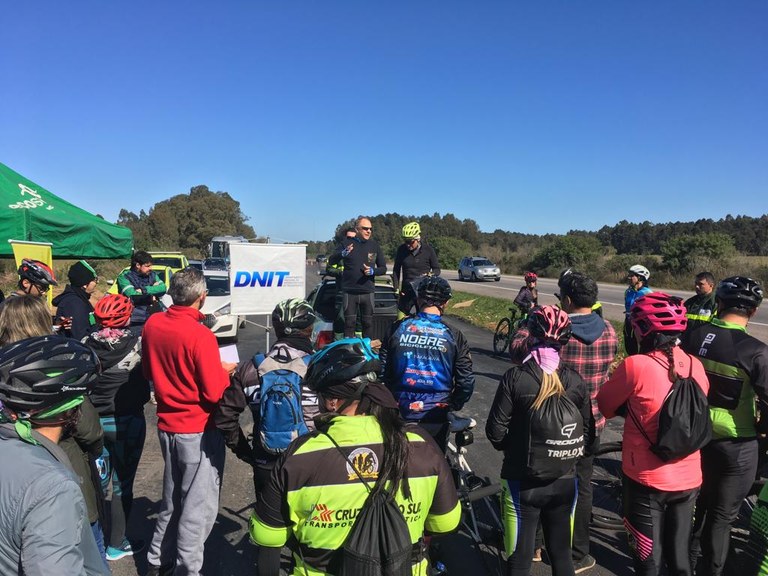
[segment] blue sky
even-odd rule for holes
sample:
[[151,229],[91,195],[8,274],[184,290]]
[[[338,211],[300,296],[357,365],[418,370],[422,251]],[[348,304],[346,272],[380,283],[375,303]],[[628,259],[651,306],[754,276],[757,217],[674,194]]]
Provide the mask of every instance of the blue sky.
[[200,183],[233,195],[258,234],[289,241],[329,239],[337,223],[362,213],[445,214],[474,219],[484,232],[500,229],[537,233],[595,230],[622,220],[661,222],[768,213],[768,2],[762,1],[477,1],[362,2],[358,1],[126,2],[44,1],[5,3],[0,51],[3,86],[0,110],[0,161],[60,196],[114,221],[122,207],[136,213]]

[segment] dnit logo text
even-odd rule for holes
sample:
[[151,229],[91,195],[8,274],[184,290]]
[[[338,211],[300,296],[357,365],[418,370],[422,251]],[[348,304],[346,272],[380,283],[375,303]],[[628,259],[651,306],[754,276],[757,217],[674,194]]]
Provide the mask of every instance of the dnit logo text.
[[282,287],[286,277],[290,275],[290,271],[255,271],[251,272],[245,271],[236,271],[235,276],[234,287],[236,288],[249,286],[254,288],[257,284],[262,287],[271,287],[273,286]]

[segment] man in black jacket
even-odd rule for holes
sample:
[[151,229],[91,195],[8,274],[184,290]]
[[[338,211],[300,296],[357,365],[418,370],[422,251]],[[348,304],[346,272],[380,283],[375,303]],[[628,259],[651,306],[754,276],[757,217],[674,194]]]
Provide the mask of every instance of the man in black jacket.
[[[393,280],[395,288],[398,292],[398,300],[399,318],[410,315],[416,305],[416,297],[415,286],[420,279],[428,275],[439,276],[441,271],[437,256],[434,249],[429,245],[422,241],[419,222],[410,222],[402,227],[403,243],[399,246],[395,256],[393,271]],[[402,272],[402,282],[399,280]]]
[[370,337],[373,322],[374,300],[375,287],[374,282],[374,275],[382,275],[386,273],[386,261],[377,242],[371,239],[372,233],[372,226],[369,217],[359,216],[354,227],[358,235],[353,240],[339,247],[329,260],[331,264],[343,261],[343,270],[341,280],[341,285],[344,292],[344,312],[345,322],[344,333],[345,337],[353,337],[355,333],[355,325],[358,309],[361,311],[362,337]]

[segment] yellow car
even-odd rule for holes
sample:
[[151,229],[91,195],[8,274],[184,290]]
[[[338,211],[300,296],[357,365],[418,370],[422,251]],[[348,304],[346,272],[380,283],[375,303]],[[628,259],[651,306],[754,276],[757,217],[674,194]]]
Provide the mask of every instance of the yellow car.
[[186,256],[179,252],[150,252],[153,263],[153,270],[156,270],[164,266],[170,267],[173,273],[175,273],[189,266],[189,262]]

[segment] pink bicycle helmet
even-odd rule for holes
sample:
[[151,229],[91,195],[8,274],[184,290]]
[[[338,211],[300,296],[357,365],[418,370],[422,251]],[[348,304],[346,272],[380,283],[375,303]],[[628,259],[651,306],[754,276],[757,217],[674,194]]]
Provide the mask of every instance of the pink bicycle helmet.
[[561,309],[554,306],[546,305],[534,309],[530,314],[528,321],[529,330],[531,335],[541,340],[562,346],[569,341],[571,334],[571,322],[568,314]]
[[653,292],[641,297],[635,301],[630,310],[630,321],[634,332],[642,338],[652,333],[659,332],[681,332],[685,330],[687,323],[686,310],[681,299],[661,292]]
[[534,272],[526,272],[524,275],[524,280],[526,283],[529,282],[533,282],[537,281],[537,274]]

